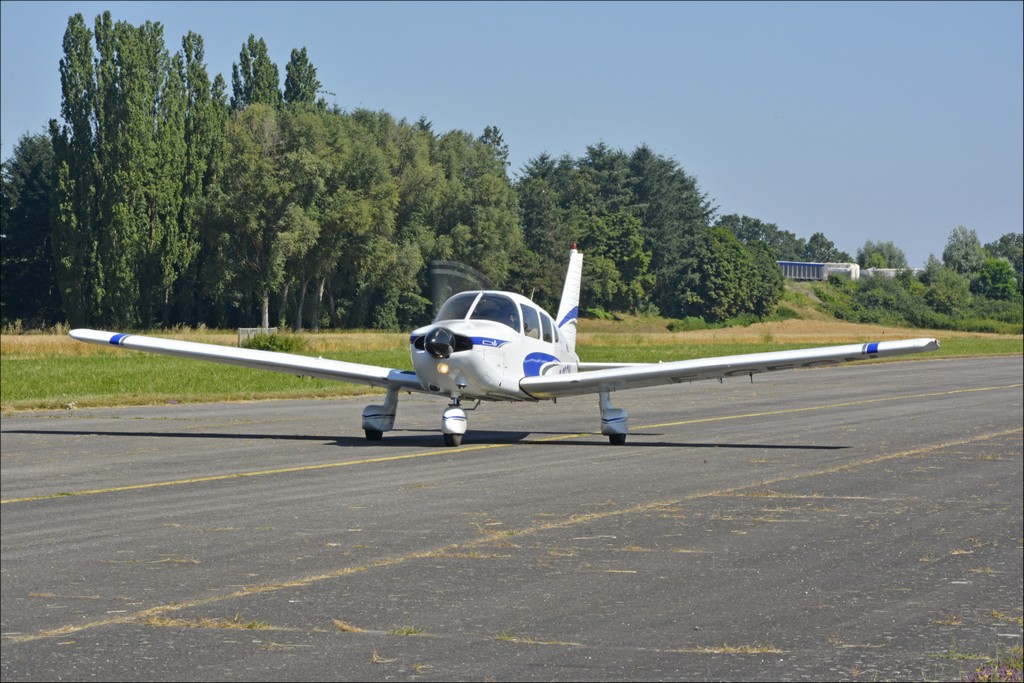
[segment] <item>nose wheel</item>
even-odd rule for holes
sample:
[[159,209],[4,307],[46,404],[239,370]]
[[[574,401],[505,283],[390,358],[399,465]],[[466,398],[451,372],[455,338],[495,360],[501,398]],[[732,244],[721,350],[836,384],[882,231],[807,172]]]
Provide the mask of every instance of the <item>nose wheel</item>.
[[[453,396],[451,402],[442,415],[442,433],[445,446],[457,446],[461,445],[463,437],[467,430],[468,425],[466,410],[462,408],[461,397]],[[478,399],[470,410],[474,409],[479,406],[480,401]]]

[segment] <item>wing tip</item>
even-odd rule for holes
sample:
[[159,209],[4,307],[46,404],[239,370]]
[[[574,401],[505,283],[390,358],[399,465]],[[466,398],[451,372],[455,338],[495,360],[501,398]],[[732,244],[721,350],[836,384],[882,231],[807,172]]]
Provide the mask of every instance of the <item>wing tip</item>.
[[76,340],[89,343],[102,344],[120,345],[121,341],[130,335],[122,333],[116,333],[85,328],[76,328],[68,332],[69,336]]

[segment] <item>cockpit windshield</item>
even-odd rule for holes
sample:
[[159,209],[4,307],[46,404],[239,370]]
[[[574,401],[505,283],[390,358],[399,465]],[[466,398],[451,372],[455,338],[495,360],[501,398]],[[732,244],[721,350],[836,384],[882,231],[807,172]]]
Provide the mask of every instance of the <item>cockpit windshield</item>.
[[464,292],[453,296],[444,303],[435,318],[434,322],[465,319],[486,320],[502,323],[516,331],[520,331],[520,320],[519,307],[510,297],[495,293]]
[[519,308],[513,300],[503,295],[491,293],[484,293],[476,305],[471,315],[471,319],[480,320],[488,320],[501,323],[508,326],[514,330],[519,331],[520,327]]
[[447,320],[458,320],[465,319],[471,306],[478,296],[480,292],[463,292],[449,298],[442,306],[434,320],[436,322]]

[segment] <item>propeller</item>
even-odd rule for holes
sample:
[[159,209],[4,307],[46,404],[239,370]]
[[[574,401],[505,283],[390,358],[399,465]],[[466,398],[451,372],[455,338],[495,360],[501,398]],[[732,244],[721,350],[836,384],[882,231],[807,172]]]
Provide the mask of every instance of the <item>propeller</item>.
[[433,306],[433,312],[435,316],[441,306],[449,297],[462,291],[493,288],[489,278],[483,273],[461,262],[441,260],[433,260],[428,263],[428,271],[430,286],[430,294]]

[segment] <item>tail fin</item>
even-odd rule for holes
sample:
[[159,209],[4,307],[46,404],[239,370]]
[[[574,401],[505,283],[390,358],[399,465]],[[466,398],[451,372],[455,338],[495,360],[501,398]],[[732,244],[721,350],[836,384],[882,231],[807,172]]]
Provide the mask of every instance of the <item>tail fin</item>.
[[570,351],[575,351],[582,269],[582,254],[578,252],[574,243],[570,252],[570,258],[560,304],[556,318],[559,333],[565,341]]

